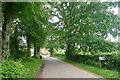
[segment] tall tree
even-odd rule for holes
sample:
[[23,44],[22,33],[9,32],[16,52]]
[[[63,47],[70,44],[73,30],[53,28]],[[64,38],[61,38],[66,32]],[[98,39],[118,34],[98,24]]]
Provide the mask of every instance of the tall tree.
[[[37,3],[31,2],[33,3],[26,3],[24,4],[28,6],[25,6],[25,11],[21,11],[17,14],[19,15],[16,15],[16,19],[20,20],[19,21],[19,25],[20,23],[22,27],[23,26],[21,30],[24,31],[23,35],[20,36],[26,37],[27,43],[27,51],[29,57],[31,54],[30,50],[33,44],[34,46],[33,45],[34,49],[34,54],[36,55],[37,52],[39,52],[39,48],[42,47],[45,41],[46,35],[47,35],[45,31],[46,26],[47,28],[48,20],[49,17],[48,16],[49,10],[45,8],[46,3]],[[22,3],[17,3],[20,4]]]
[[10,38],[10,31],[12,23],[12,17],[13,13],[12,9],[13,3],[9,2],[7,2],[6,4],[5,2],[3,14],[4,16],[4,22],[2,28],[2,58],[4,61],[6,56],[7,58],[7,54],[9,54],[10,53],[9,48],[9,46],[10,42],[9,44],[10,40],[9,42]]
[[[65,42],[66,46],[66,56],[69,57],[70,57],[75,54],[74,49],[76,49],[72,47],[77,47],[79,45],[82,50],[86,52],[88,51],[92,51],[89,48],[89,44],[86,43],[88,42],[92,42],[98,39],[93,39],[96,38],[101,37],[106,38],[108,34],[109,33],[110,33],[114,36],[117,36],[118,23],[118,19],[117,16],[112,13],[109,9],[114,7],[114,4],[112,3],[104,3],[96,2],[98,3],[90,2],[91,3],[84,2],[86,3],[80,2],[58,2],[60,3],[56,3],[55,5],[53,14],[59,18],[60,20],[58,25],[59,29],[61,29],[63,33],[64,34],[60,37],[63,42]],[[112,30],[115,29],[114,31]]]
[[[22,50],[20,46],[22,40],[19,39],[22,39],[24,37],[25,40],[26,38],[27,44],[26,42],[27,46],[27,51],[29,57],[31,52],[30,53],[31,46],[32,48],[35,42],[37,52],[38,52],[40,47],[42,47],[45,42],[46,36],[47,35],[45,31],[45,29],[47,26],[49,15],[48,17],[49,11],[45,6],[47,3],[43,3],[39,2],[41,3],[27,2],[28,3],[22,2],[23,3],[16,2],[18,3],[14,2],[10,2],[12,3],[6,3],[2,4],[5,6],[3,6],[4,10],[4,21],[3,19],[4,23],[2,28],[3,30],[2,35],[3,35],[2,39],[3,41],[2,50],[3,58],[5,58],[5,54],[8,53],[9,53],[9,43],[11,42],[11,54],[15,54],[12,51],[12,50],[17,54],[21,53],[20,50]],[[11,35],[11,39],[9,39],[10,33]],[[13,23],[13,25],[12,25],[11,23]],[[13,26],[11,27],[10,27],[11,25]],[[11,33],[10,31],[11,28]],[[23,8],[24,6],[24,10]],[[17,42],[14,42],[15,41]]]

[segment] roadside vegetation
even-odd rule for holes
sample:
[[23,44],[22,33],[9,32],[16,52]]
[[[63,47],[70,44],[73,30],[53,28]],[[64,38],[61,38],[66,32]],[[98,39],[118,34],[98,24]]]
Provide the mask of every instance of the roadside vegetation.
[[24,66],[26,68],[25,73],[25,77],[23,78],[34,78],[38,77],[39,74],[38,74],[41,70],[41,66],[43,65],[44,61],[38,58],[39,59],[31,58],[27,58],[26,60],[21,62]]
[[23,58],[23,60],[21,61],[17,61],[9,60],[1,64],[1,70],[0,68],[1,73],[0,77],[5,78],[36,78],[39,74],[42,64],[43,66],[44,61],[38,58],[34,58],[30,57],[28,58]]

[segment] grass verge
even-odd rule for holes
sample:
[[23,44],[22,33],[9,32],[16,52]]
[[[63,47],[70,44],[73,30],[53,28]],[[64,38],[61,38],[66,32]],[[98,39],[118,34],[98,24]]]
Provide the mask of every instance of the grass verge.
[[43,65],[44,61],[39,59],[34,59],[37,61],[23,61],[22,63],[26,69],[25,76],[25,78],[36,78],[38,73],[38,70],[39,72],[42,65]]
[[85,69],[89,71],[97,74],[102,76],[106,78],[118,78],[118,72],[116,71],[104,69],[100,69],[96,67],[91,66],[80,63],[70,60],[66,59],[65,57],[59,56],[50,56],[52,57],[56,57],[62,60],[64,60],[64,61],[79,67]]

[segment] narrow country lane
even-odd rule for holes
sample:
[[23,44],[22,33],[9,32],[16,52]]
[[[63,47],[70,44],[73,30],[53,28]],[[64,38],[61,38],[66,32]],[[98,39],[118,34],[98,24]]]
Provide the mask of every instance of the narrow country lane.
[[102,78],[99,76],[97,76],[91,73],[84,70],[78,68],[74,66],[59,59],[51,57],[46,56],[44,57],[45,59],[45,65],[43,71],[42,78]]

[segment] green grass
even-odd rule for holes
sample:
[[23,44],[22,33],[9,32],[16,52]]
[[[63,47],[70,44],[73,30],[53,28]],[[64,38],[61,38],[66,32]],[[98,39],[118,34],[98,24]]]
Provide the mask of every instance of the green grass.
[[35,62],[33,61],[23,61],[22,63],[26,69],[25,76],[25,78],[36,78],[37,76],[38,71],[40,71],[40,67],[42,66],[43,62],[43,60],[38,59],[37,58]]
[[48,53],[42,53],[42,55],[48,55]]
[[94,54],[95,55],[102,55],[100,54],[105,55],[114,55],[118,56],[118,51],[116,50],[117,51],[107,52],[102,52]]
[[51,57],[56,57],[62,60],[64,60],[64,61],[79,67],[85,69],[89,71],[97,74],[102,76],[106,78],[118,78],[118,72],[116,71],[104,69],[100,69],[96,67],[91,66],[80,63],[70,60],[68,60],[64,57],[57,56],[53,56]]
[[64,51],[57,50],[57,52],[55,49],[54,54],[58,54],[63,55],[65,54]]

